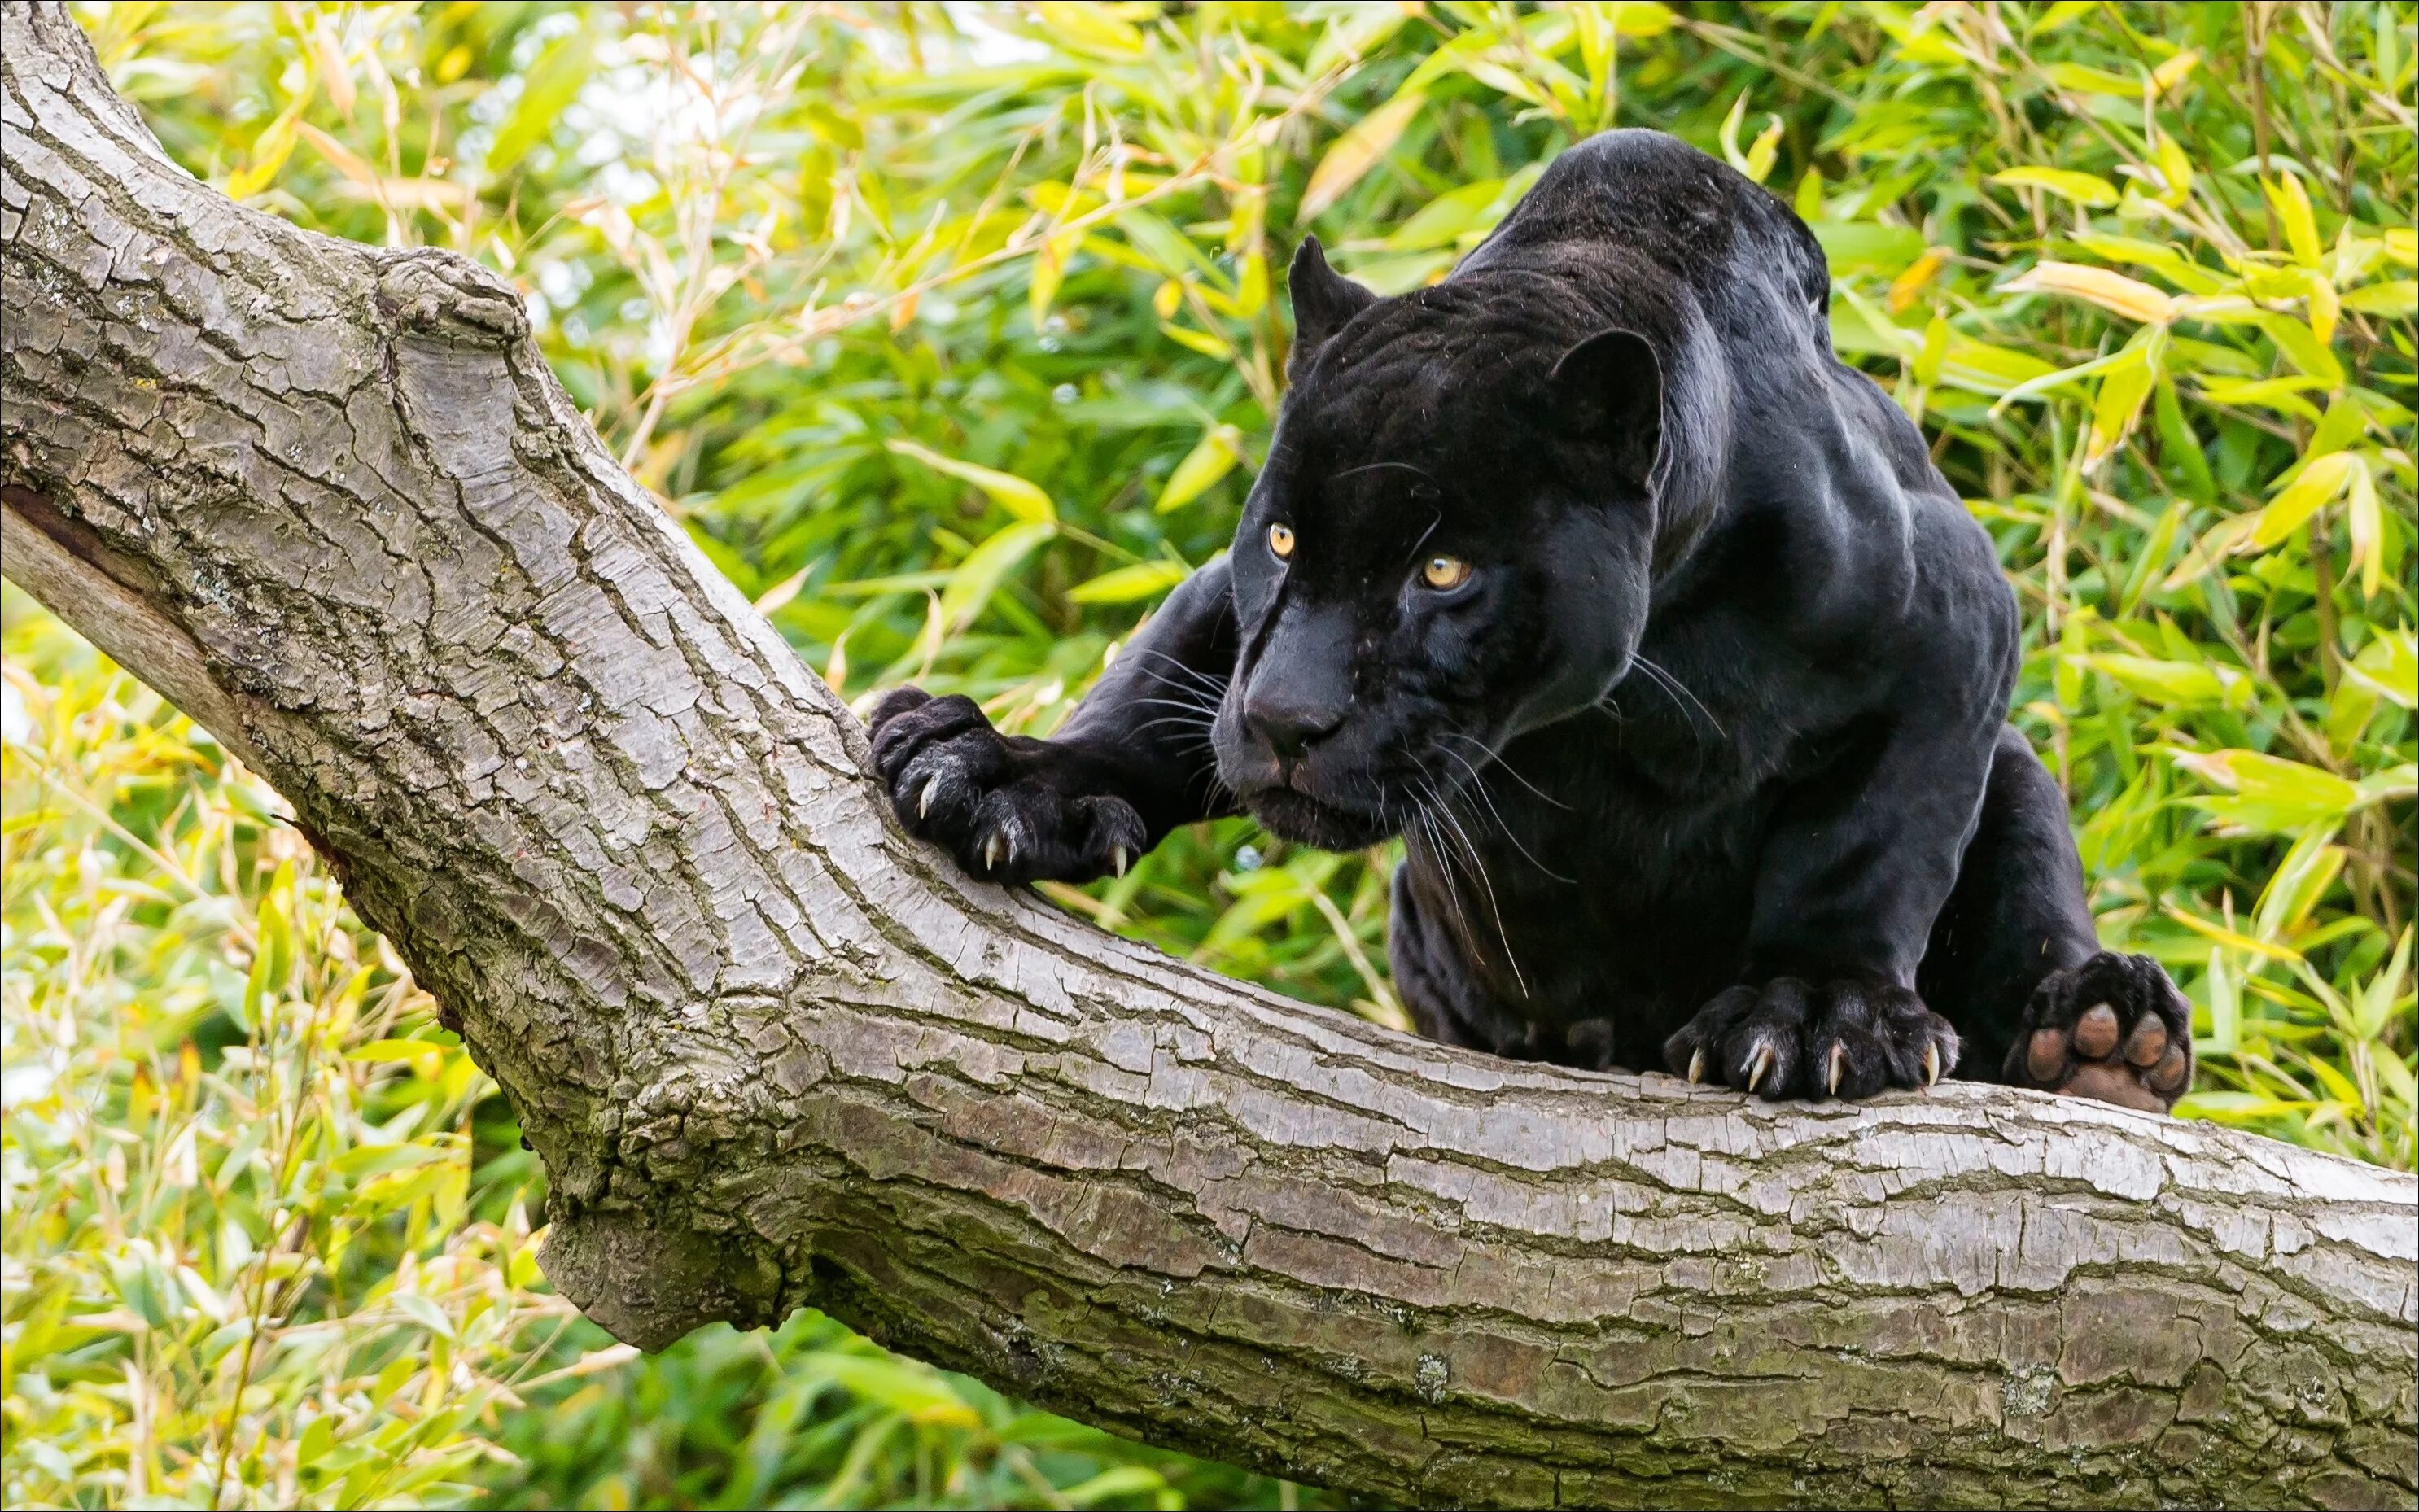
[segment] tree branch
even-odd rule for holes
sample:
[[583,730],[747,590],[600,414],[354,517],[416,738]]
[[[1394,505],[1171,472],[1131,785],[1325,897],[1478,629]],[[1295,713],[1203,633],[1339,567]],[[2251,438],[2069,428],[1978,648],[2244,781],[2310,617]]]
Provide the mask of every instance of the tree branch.
[[1512,1064],[1421,1041],[1211,976],[962,874],[892,828],[856,723],[612,461],[544,365],[511,287],[453,255],[339,244],[236,206],[166,162],[59,7],[8,5],[0,19],[0,268],[7,281],[0,450],[7,574],[213,731],[285,794],[363,917],[392,938],[518,1109],[552,1180],[547,1273],[617,1335],[655,1348],[715,1318],[751,1327],[812,1304],[887,1343],[1097,1424],[1292,1475],[1422,1502],[1515,1504],[2148,1501],[2408,1505],[2413,1489],[2419,1195],[2411,1178],[2211,1127],[1979,1085],[1847,1105],[1765,1105],[1672,1081]]

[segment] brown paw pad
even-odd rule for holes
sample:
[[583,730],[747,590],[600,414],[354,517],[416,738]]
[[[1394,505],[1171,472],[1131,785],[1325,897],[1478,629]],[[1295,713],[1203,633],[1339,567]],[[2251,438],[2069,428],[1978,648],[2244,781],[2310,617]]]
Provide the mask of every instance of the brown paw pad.
[[2145,956],[2103,951],[2072,967],[2055,972],[2037,984],[2000,1072],[2007,1082],[2145,1110],[2165,1111],[2189,1088],[2193,1077],[2190,1006],[2156,962]]
[[2121,1034],[2120,1020],[2109,1004],[2094,1004],[2067,1027],[2046,1026],[2033,1031],[2025,1048],[2025,1067],[2034,1084],[2054,1091],[2150,1111],[2163,1111],[2171,1106],[2190,1080],[2191,1059],[2188,1047],[2172,1040],[2158,1014],[2142,1012],[2130,1034]]

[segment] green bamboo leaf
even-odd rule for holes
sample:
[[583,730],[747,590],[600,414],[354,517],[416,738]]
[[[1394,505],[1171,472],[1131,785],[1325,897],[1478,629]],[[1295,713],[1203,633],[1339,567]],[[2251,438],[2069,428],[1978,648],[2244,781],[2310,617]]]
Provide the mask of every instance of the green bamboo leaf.
[[2329,389],[2341,386],[2347,378],[2340,362],[2309,326],[2286,315],[2260,314],[2251,323],[2257,324],[2303,373],[2320,378]]
[[2341,307],[2347,311],[2405,320],[2419,317],[2419,281],[2400,280],[2368,285],[2342,296]]
[[1021,521],[1040,524],[1055,523],[1056,517],[1054,501],[1039,486],[1016,475],[942,455],[912,440],[894,439],[884,443],[890,452],[913,458],[932,469],[971,483]]
[[2299,833],[2322,825],[2334,825],[2365,801],[2356,784],[2315,766],[2243,748],[2208,752],[2176,751],[2176,764],[2232,796],[2191,798],[2187,801],[2240,829],[2272,833]]
[[2215,948],[2210,951],[2207,981],[2211,1021],[2211,1039],[2208,1048],[2221,1054],[2232,1054],[2240,1044],[2241,1010],[2240,990],[2236,978],[2223,948]]
[[1481,218],[1498,197],[1504,184],[1502,178],[1486,178],[1456,188],[1434,198],[1385,239],[1382,244],[1389,251],[1423,251],[1450,244],[1481,224]]
[[2216,485],[2200,442],[2185,418],[2172,379],[2163,376],[2155,387],[2153,411],[2160,440],[2160,461],[2177,475],[2184,492],[2196,501],[2206,504],[2216,501]]
[[1920,229],[1874,224],[1818,222],[1810,226],[1825,251],[1835,277],[1861,270],[1893,276],[1923,253],[1926,241]]
[[2347,677],[2365,685],[2374,694],[2408,710],[2419,704],[2419,640],[2409,628],[2378,632],[2344,670]]
[[2070,60],[2062,60],[2050,65],[2044,71],[2062,88],[2082,93],[2107,95],[2129,100],[2138,104],[2144,87],[2138,79]]
[[2288,940],[2301,928],[2324,893],[2340,873],[2348,854],[2343,846],[2330,843],[2338,830],[2336,822],[2322,821],[2302,833],[2270,878],[2254,908],[2254,928],[2261,939]]
[[2103,376],[2094,404],[2090,431],[2084,457],[2085,468],[2095,467],[2108,456],[2128,436],[2160,372],[2158,362],[2163,345],[2155,339],[2132,351],[2132,360],[2113,368]]
[[2032,355],[1967,337],[1951,331],[1939,369],[1939,381],[1945,386],[1995,398],[2011,389],[2054,373],[2053,365]]
[[1006,527],[981,543],[951,572],[939,598],[941,618],[951,631],[962,630],[981,612],[1007,576],[1029,554],[1056,534],[1055,523],[1042,520],[1023,520]]
[[2069,658],[2082,667],[2107,675],[2127,691],[2149,702],[2171,708],[2235,706],[2248,702],[2251,690],[2247,678],[2238,671],[2205,662],[2185,662],[2119,654],[2094,654]]
[[793,1369],[803,1378],[826,1380],[904,1416],[909,1422],[931,1427],[975,1427],[982,1421],[978,1412],[951,1388],[947,1379],[926,1366],[887,1356],[823,1350],[801,1356]]
[[481,170],[490,181],[509,174],[534,146],[546,139],[582,87],[593,68],[593,33],[584,27],[562,37],[547,46],[524,77],[522,92],[511,114],[494,136]]
[[2407,798],[2419,795],[2419,764],[2407,763],[2367,775],[2355,784],[2360,794],[2360,804],[2364,807],[2376,803]]

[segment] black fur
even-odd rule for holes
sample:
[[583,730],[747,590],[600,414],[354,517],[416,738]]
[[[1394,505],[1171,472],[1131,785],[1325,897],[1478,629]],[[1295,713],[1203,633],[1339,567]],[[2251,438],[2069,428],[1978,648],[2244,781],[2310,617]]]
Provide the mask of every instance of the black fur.
[[[2086,1014],[2106,1001],[2134,1051],[2190,1042],[2185,1005],[2155,965],[2099,951],[2060,794],[2004,717],[2017,657],[2015,608],[1987,539],[1929,461],[1919,433],[1880,390],[1830,354],[1823,252],[1782,204],[1709,157],[1658,132],[1615,131],[1565,152],[1492,237],[1440,285],[1382,300],[1331,272],[1313,239],[1294,261],[1292,387],[1231,554],[1181,586],[1052,740],[1000,737],[969,702],[899,690],[875,712],[874,751],[904,824],[1000,881],[1098,876],[1183,823],[1243,808],[1283,837],[1338,849],[1404,834],[1391,947],[1397,989],[1426,1034],[1499,1053],[1595,1066],[1656,1062],[1772,1097],[1868,1094],[1949,1072],[2087,1090],[2134,1073]],[[1470,579],[1439,592],[1421,574],[1439,554],[1471,563]],[[2168,1054],[2145,1102],[2165,1106],[2180,1085]],[[1292,531],[1289,557],[1271,548],[1272,523]]]

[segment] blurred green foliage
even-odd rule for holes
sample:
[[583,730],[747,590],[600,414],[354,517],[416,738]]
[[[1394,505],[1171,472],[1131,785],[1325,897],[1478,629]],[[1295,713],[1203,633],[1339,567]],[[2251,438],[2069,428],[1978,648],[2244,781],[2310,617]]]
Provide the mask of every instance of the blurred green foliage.
[[[976,695],[1009,727],[1046,733],[1165,589],[1224,547],[1267,435],[1287,336],[1273,265],[1315,228],[1348,272],[1391,292],[1442,276],[1564,146],[1610,124],[1672,130],[1790,197],[1831,254],[1837,345],[1894,392],[1995,540],[2027,621],[2018,717],[2070,790],[2105,939],[2163,959],[2194,996],[2202,1080],[2180,1110],[2409,1169],[2413,1165],[2413,630],[2414,6],[2124,6],[2069,4],[1516,5],[116,5],[83,10],[105,64],[182,163],[265,210],[356,240],[453,245],[517,281],[562,379],[637,474],[827,679],[853,696],[905,679]],[[528,1288],[524,1223],[541,1180],[492,1098],[239,771],[21,605],[12,607],[7,878],[8,1502],[208,1501],[225,1463],[224,1502],[439,1499],[474,1474],[509,1504],[1283,1504],[1305,1493],[1026,1414],[971,1382],[886,1357],[811,1316],[765,1337],[711,1334],[637,1362]],[[1050,895],[1106,924],[1286,991],[1395,1020],[1383,965],[1385,851],[1344,857],[1284,847],[1236,820],[1180,833],[1120,880]],[[270,1180],[225,1144],[170,1159],[181,1119],[218,1141],[337,1064],[345,1085],[263,1125],[315,1153]],[[327,1164],[399,1142],[444,1178],[399,1207]],[[129,1207],[107,1162],[211,1174]],[[246,1009],[269,916],[287,919],[286,984]],[[387,1485],[324,1456],[408,1440]],[[422,1296],[455,1333],[397,1320]],[[307,1211],[285,1261],[254,1257]]]

